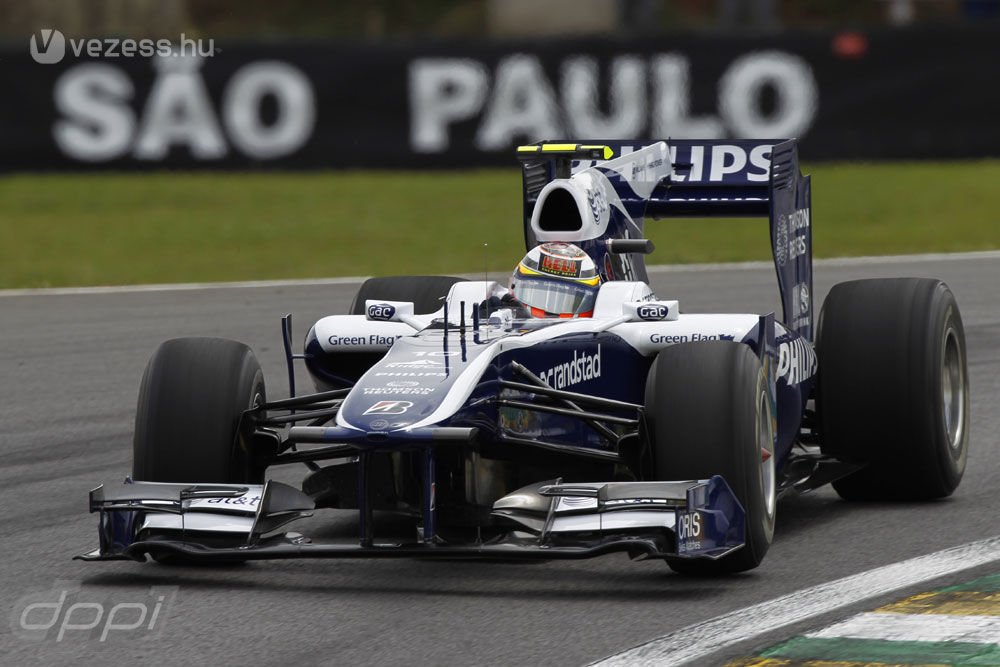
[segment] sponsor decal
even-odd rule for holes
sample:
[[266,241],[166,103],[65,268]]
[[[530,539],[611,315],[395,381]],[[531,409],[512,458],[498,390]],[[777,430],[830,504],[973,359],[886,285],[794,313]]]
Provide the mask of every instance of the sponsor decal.
[[688,539],[678,544],[678,553],[687,553],[701,551],[702,547],[701,542],[697,540]]
[[650,342],[654,344],[673,344],[689,342],[690,338],[688,335],[684,334],[677,335],[654,333],[649,336]]
[[375,334],[370,334],[368,337],[369,341],[368,345],[376,345],[381,346],[390,347],[402,336],[395,335],[387,336]]
[[[809,208],[798,209],[787,215],[783,214],[778,217],[775,224],[774,251],[775,261],[780,271],[788,263],[807,255],[809,248],[811,222]],[[795,329],[810,326],[811,295],[808,283],[797,283],[789,288],[783,295],[786,300],[786,315],[790,320],[789,325]],[[793,270],[793,277],[800,277],[798,270]]]
[[813,376],[816,371],[817,362],[815,354],[808,343],[804,339],[797,337],[796,338],[780,343],[778,347],[778,377],[784,378],[789,385],[797,384]]
[[784,266],[788,259],[788,223],[786,214],[780,214],[776,223],[774,247],[774,254],[776,262],[780,266]]
[[385,364],[385,367],[390,368],[416,368],[439,367],[443,367],[445,363],[431,359],[419,359],[408,361],[396,362]]
[[808,231],[810,227],[810,212],[808,208],[794,210],[790,215],[781,214],[776,222],[774,255],[778,266],[784,266],[786,262],[791,261],[807,253],[808,249]]
[[435,391],[435,387],[367,387],[363,389],[363,395],[429,395]]
[[421,383],[414,381],[394,381],[386,383],[386,386],[391,387],[417,387]]
[[260,500],[260,495],[255,495],[253,496],[243,496],[235,498],[208,498],[205,502],[208,504],[218,504],[230,506],[255,507]]
[[797,320],[800,317],[808,315],[810,307],[810,293],[807,283],[799,283],[794,286],[792,290],[793,297],[792,308],[792,317]]
[[743,146],[719,144],[710,147],[706,146],[691,145],[687,156],[679,155],[676,145],[670,145],[671,160],[675,164],[689,165],[687,172],[673,174],[671,180],[693,182],[725,182],[732,177],[739,180],[744,179],[750,182],[767,182],[770,170],[770,155],[772,146],[764,144],[753,147],[748,151]]
[[794,319],[790,324],[790,327],[795,330],[798,330],[804,327],[810,326],[810,320],[808,316],[803,316]]
[[541,262],[539,267],[540,271],[554,275],[572,277],[579,277],[582,264],[582,260],[563,257],[558,257],[542,253]]
[[637,314],[640,319],[648,321],[657,321],[665,319],[669,313],[668,307],[660,304],[649,304],[640,306],[637,310]]
[[380,304],[374,304],[367,307],[367,318],[370,320],[390,321],[396,312],[396,308],[390,304],[382,303]]
[[376,372],[374,376],[387,377],[445,377],[448,375],[443,371],[425,371],[409,372],[403,371],[401,372]]
[[612,506],[624,506],[647,505],[667,505],[670,503],[666,499],[650,498],[625,498],[621,499],[617,499],[607,500],[602,503],[605,507]]
[[594,219],[595,223],[601,224],[602,219],[602,214],[608,207],[607,197],[602,184],[596,181],[593,188],[587,191],[587,197]]
[[601,377],[601,345],[599,344],[595,353],[591,355],[574,351],[572,360],[566,362],[539,373],[539,377],[544,380],[553,388],[560,389]]
[[799,236],[795,236],[790,239],[787,251],[788,255],[788,260],[790,261],[802,255],[806,254],[808,248],[805,237]]
[[387,415],[402,414],[406,412],[409,408],[413,406],[413,403],[409,401],[387,400],[382,400],[372,405],[363,413],[364,415],[373,414],[382,414]]
[[699,511],[682,512],[678,512],[675,530],[677,534],[677,543],[678,553],[688,553],[700,551],[703,547],[700,538],[703,532],[704,519]]
[[576,247],[567,243],[554,242],[542,244],[541,253],[537,270],[559,276],[568,276],[572,278],[578,278],[583,267],[583,261],[587,256],[583,251]]
[[721,334],[705,334],[701,333],[685,334],[670,334],[652,333],[649,337],[650,342],[656,344],[672,344],[713,340],[732,341],[735,339],[735,335]]
[[692,512],[679,513],[677,517],[677,524],[676,526],[678,538],[682,540],[701,537],[703,522],[700,511],[690,511]]
[[[738,145],[719,144],[711,146],[692,144],[679,145],[668,141],[670,158],[676,170],[670,175],[673,182],[701,183],[750,182],[764,183],[769,180],[772,145],[764,144],[749,147]],[[663,160],[655,160],[646,165],[632,168],[632,181],[646,169],[660,166]],[[628,155],[643,148],[644,144],[620,146],[621,155]],[[580,161],[572,173],[599,165],[597,161]]]
[[372,334],[359,336],[339,336],[335,334],[328,338],[329,344],[333,346],[378,346],[391,347],[394,342],[402,336],[388,336],[376,334]]
[[387,420],[381,419],[378,419],[370,421],[369,428],[373,430],[384,430],[388,428],[389,424]]
[[799,230],[808,229],[810,226],[810,210],[807,208],[795,210],[789,217],[789,231],[796,234]]

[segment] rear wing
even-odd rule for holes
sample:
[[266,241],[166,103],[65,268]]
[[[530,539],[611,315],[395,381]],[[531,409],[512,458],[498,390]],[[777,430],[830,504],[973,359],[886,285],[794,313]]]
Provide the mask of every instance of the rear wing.
[[676,140],[639,142],[593,141],[578,144],[545,142],[518,147],[517,154],[522,165],[524,232],[528,249],[543,241],[573,241],[591,255],[605,279],[648,280],[643,254],[652,250],[651,244],[617,242],[626,239],[643,239],[644,220],[690,217],[765,217],[769,219],[772,251],[786,326],[811,341],[813,337],[811,217],[811,178],[800,173],[796,139],[743,141]]

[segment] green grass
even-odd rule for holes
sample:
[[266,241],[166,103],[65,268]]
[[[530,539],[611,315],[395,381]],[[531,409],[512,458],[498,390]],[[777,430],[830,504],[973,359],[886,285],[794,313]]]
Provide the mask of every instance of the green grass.
[[[13,175],[0,178],[0,287],[19,287],[265,279],[354,275],[467,272],[509,269],[523,252],[519,171],[511,169],[456,172],[180,173],[63,175]],[[994,249],[1000,245],[1000,160],[976,162],[817,165],[813,167],[814,251],[817,257]],[[696,220],[650,222],[646,230],[657,246],[652,263],[753,260],[770,258],[765,220]]]

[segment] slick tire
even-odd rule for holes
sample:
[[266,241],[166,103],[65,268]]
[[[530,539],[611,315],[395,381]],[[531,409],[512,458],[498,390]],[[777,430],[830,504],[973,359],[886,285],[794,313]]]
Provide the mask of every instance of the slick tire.
[[654,479],[663,481],[701,479],[720,474],[728,483],[746,512],[746,543],[744,547],[718,560],[669,558],[666,563],[676,572],[687,575],[721,575],[753,569],[761,563],[773,539],[776,504],[775,458],[773,454],[773,429],[765,374],[757,357],[748,346],[731,342],[707,341],[673,345],[659,352],[647,379],[645,405],[645,422],[652,451]]
[[379,300],[413,302],[415,314],[427,314],[435,312],[443,306],[443,299],[455,283],[465,281],[461,278],[445,276],[394,276],[370,278],[362,284],[351,305],[349,314],[365,314],[366,300]]
[[818,406],[822,452],[842,459],[867,464],[863,469],[832,483],[839,496],[849,500],[925,500],[948,496],[956,489],[965,471],[969,442],[969,398],[965,335],[961,317],[954,295],[944,282],[934,279],[902,278],[858,280],[835,285],[825,299],[818,328],[819,386]]
[[249,429],[240,419],[245,410],[266,401],[265,384],[260,366],[250,348],[240,342],[216,338],[180,338],[166,341],[155,352],[147,365],[140,385],[133,446],[133,477],[138,480],[161,482],[222,483],[263,483],[264,469],[256,464],[249,449]]

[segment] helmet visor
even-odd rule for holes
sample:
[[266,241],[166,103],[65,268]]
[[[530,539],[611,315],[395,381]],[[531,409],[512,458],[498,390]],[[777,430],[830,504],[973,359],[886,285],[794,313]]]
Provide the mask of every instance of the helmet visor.
[[597,287],[559,280],[537,280],[519,276],[514,291],[515,296],[522,304],[553,314],[579,314],[592,311],[596,300]]

